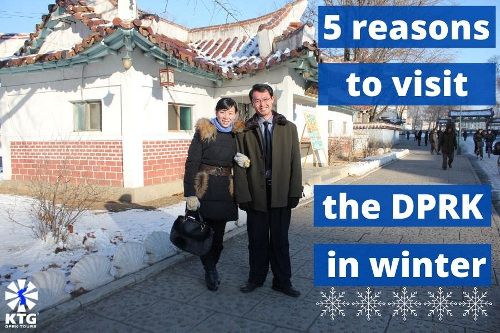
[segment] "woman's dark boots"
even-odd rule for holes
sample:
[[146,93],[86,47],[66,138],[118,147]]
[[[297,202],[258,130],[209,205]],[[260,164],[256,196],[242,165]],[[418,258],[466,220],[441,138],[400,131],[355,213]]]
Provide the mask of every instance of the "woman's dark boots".
[[216,291],[220,282],[217,270],[215,268],[213,269],[209,269],[205,271],[205,279],[207,288],[212,291]]
[[205,255],[200,257],[200,258],[205,270],[205,279],[207,288],[212,291],[216,291],[220,283],[220,279],[218,273],[216,269],[216,264],[218,263],[222,250],[222,246],[218,247],[214,247]]

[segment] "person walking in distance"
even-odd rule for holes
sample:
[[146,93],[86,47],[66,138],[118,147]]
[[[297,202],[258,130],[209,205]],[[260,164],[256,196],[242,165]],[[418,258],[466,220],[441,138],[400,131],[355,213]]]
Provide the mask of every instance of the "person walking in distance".
[[433,155],[435,150],[437,155],[438,153],[438,141],[437,130],[435,129],[434,128],[430,135],[429,139],[431,147],[430,151],[432,156],[432,153]]
[[253,291],[264,284],[270,265],[273,274],[272,289],[292,297],[300,297],[300,292],[293,287],[291,281],[291,269],[288,234],[291,217],[291,209],[296,207],[302,194],[302,171],[298,135],[296,126],[282,115],[273,110],[274,97],[272,88],[266,84],[254,84],[249,93],[250,102],[257,113],[247,121],[242,135],[236,135],[240,152],[246,155],[253,162],[248,169],[235,168],[235,195],[241,209],[247,211],[247,226],[250,270],[247,282],[240,287],[241,292],[248,293]]
[[429,131],[427,131],[429,130],[425,131],[424,138],[425,146],[429,145],[428,144],[429,135]]
[[447,124],[445,131],[441,135],[439,139],[439,143],[438,150],[440,150],[442,155],[442,169],[446,171],[447,167],[452,168],[452,163],[454,159],[454,152],[457,148],[457,142],[455,132],[451,124]]
[[478,129],[474,135],[473,134],[473,139],[475,146],[475,151],[476,157],[478,160],[480,156],[481,160],[483,159],[483,144],[484,134],[482,129]]
[[421,144],[422,134],[422,130],[419,130],[416,135],[417,135],[417,141],[419,147]]
[[492,152],[492,146],[494,141],[496,137],[493,133],[491,129],[488,129],[486,134],[484,136],[485,146],[488,156],[489,159]]

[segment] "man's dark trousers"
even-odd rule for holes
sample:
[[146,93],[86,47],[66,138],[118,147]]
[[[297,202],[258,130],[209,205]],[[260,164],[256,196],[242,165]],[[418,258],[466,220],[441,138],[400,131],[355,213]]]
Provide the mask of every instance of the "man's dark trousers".
[[268,212],[262,212],[254,210],[250,208],[247,211],[247,229],[249,240],[249,258],[250,268],[249,281],[253,282],[257,284],[262,284],[265,280],[270,264],[274,276],[272,285],[283,288],[291,287],[291,266],[290,262],[288,234],[291,216],[291,209],[286,207],[278,208],[270,208],[271,194],[271,185],[266,187],[267,194]]
[[442,168],[445,169],[447,168],[447,166],[451,167],[451,165],[454,159],[454,153],[453,151],[448,153],[442,152]]

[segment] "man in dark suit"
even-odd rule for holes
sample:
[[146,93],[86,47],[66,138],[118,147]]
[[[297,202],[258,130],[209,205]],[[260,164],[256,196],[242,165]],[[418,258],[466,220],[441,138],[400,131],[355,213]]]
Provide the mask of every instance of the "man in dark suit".
[[235,168],[234,172],[235,196],[241,208],[247,212],[247,228],[249,243],[249,259],[250,269],[248,281],[239,289],[244,293],[248,293],[263,285],[267,275],[270,263],[273,274],[273,289],[292,297],[298,297],[301,293],[292,287],[291,280],[291,268],[289,250],[288,232],[291,218],[291,209],[296,207],[302,194],[302,175],[299,144],[296,126],[282,115],[273,110],[274,97],[272,88],[266,84],[257,84],[252,87],[249,94],[250,100],[255,110],[256,114],[246,122],[245,129],[241,135],[237,135],[239,151],[249,157],[251,163],[249,169]]

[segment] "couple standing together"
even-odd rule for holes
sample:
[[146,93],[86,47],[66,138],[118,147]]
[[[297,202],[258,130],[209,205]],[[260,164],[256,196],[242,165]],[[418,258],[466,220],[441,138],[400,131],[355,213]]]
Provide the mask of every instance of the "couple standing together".
[[200,119],[196,125],[196,130],[188,152],[185,169],[184,190],[188,210],[198,210],[204,219],[215,231],[211,250],[200,258],[204,268],[207,288],[214,291],[218,289],[220,280],[216,267],[223,248],[223,238],[226,222],[238,219],[238,206],[247,213],[247,227],[250,270],[248,280],[240,289],[243,293],[251,292],[264,284],[270,265],[273,274],[272,289],[296,298],[301,294],[291,285],[291,268],[289,252],[288,232],[291,218],[291,209],[296,207],[302,194],[302,178],[299,143],[296,126],[282,115],[273,110],[274,97],[272,88],[266,84],[255,84],[249,92],[250,102],[257,113],[246,122],[236,121],[238,113],[237,104],[232,98],[221,98],[216,105],[216,116],[212,119]]

